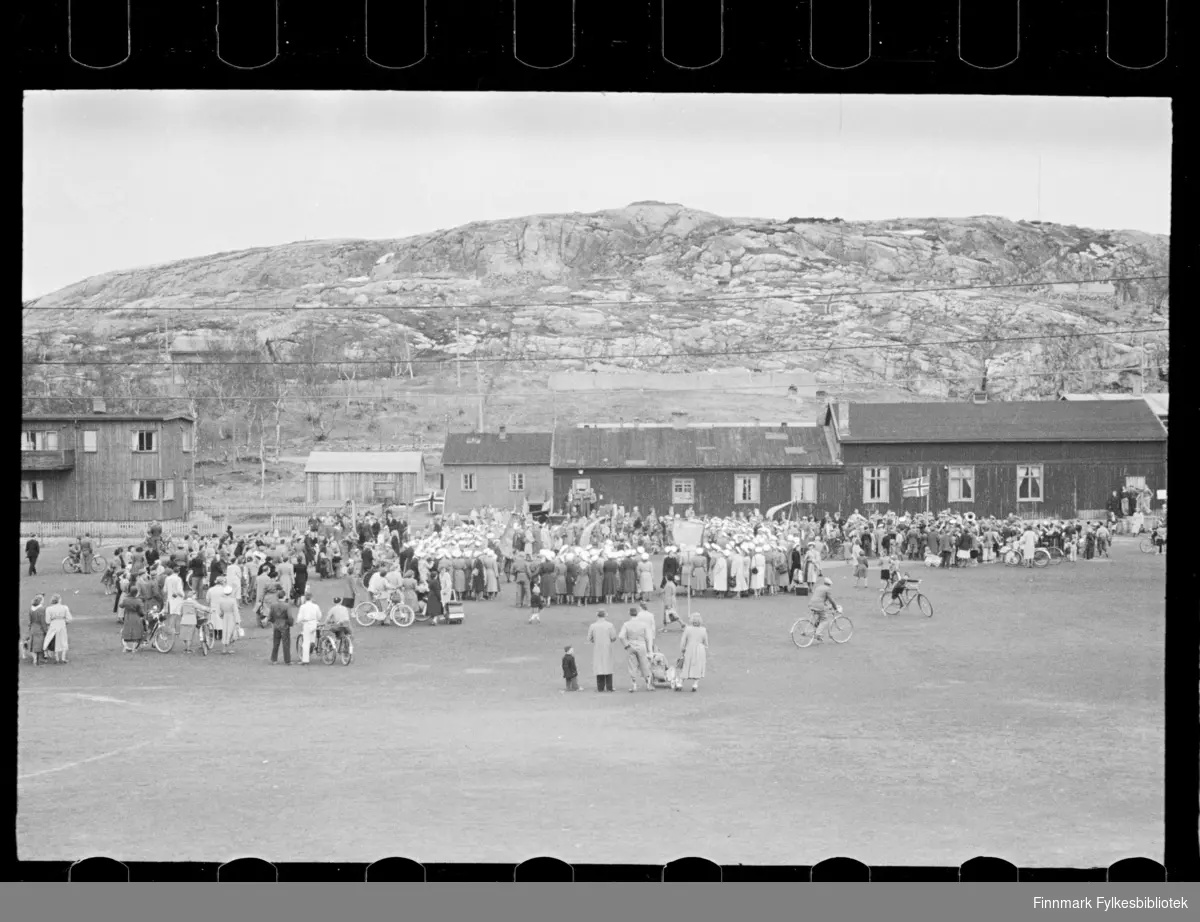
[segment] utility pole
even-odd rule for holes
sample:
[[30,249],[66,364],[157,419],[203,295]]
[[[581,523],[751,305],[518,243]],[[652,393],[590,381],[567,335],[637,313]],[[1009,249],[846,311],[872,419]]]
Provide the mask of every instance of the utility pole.
[[459,320],[456,316],[456,361],[457,387],[461,388],[461,341],[459,333]]
[[479,410],[478,431],[483,432],[484,419],[483,418],[483,409],[484,391],[481,379],[481,373],[479,357],[476,351],[475,359],[476,375],[479,404]]

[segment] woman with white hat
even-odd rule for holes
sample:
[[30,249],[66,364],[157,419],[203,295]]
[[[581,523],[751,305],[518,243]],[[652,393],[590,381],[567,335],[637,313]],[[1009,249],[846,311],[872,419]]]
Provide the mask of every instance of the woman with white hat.
[[712,565],[712,587],[718,596],[724,596],[728,594],[729,588],[729,561],[724,553],[714,553]]
[[730,560],[730,577],[731,587],[737,597],[741,597],[748,589],[747,572],[746,562],[739,548],[735,545],[732,549]]
[[692,560],[691,579],[690,587],[693,594],[697,596],[702,594],[708,589],[708,558],[703,548],[697,548]]
[[755,545],[751,562],[750,585],[753,594],[756,598],[762,596],[762,591],[766,584],[766,559],[762,545]]
[[650,561],[649,554],[643,551],[637,563],[637,587],[639,600],[648,602],[653,591],[653,567]]
[[233,652],[232,647],[237,638],[240,624],[240,615],[237,602],[231,586],[225,585],[217,601],[215,615],[221,630],[222,654],[229,654]]

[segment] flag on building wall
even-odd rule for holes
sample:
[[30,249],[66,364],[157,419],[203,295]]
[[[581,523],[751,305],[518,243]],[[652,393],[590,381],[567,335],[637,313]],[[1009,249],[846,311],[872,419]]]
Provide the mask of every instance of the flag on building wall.
[[905,479],[902,481],[904,497],[923,497],[929,494],[929,478],[925,476],[920,477]]

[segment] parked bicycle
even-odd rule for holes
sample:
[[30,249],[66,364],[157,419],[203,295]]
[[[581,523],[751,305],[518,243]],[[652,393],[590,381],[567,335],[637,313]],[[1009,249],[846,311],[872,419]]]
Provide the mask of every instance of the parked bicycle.
[[[335,661],[340,660],[346,666],[350,665],[353,659],[353,643],[350,635],[343,635],[339,639],[331,628],[322,625],[318,625],[312,644],[311,654],[316,654],[325,665],[333,665]],[[303,649],[303,636],[302,632],[297,635],[296,642],[296,654],[298,658],[302,657]]]
[[[378,623],[391,623],[399,627],[407,627],[419,618],[411,607],[399,600],[393,597],[382,606],[373,601],[365,601],[357,605],[354,610],[354,616],[359,625],[365,628]],[[427,620],[423,616],[418,620]]]
[[[1022,566],[1025,562],[1025,557],[1019,546],[1008,546],[1002,552],[1002,558],[1005,565],[1012,567]],[[1035,548],[1032,559],[1032,566],[1043,569],[1051,563],[1051,556],[1047,548]]]
[[[166,620],[158,606],[153,606],[145,615],[145,633],[144,642],[163,654],[171,652],[178,637],[178,630],[167,630]],[[210,620],[206,619],[197,623],[197,633],[200,641],[199,646],[201,654],[206,656],[215,644],[215,631]]]
[[[79,555],[71,554],[62,560],[62,568],[64,573],[71,574],[79,574],[82,570],[82,557]],[[107,569],[107,564],[105,558],[99,555],[91,557],[91,564],[94,572],[100,572],[102,578]]]

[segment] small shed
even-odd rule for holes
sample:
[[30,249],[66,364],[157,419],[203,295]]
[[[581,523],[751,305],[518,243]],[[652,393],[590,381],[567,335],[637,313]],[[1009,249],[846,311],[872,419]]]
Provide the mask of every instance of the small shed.
[[305,466],[306,502],[312,503],[356,501],[366,503],[412,503],[415,497],[425,491],[425,464],[422,452],[384,452],[374,451],[346,452],[312,451]]

